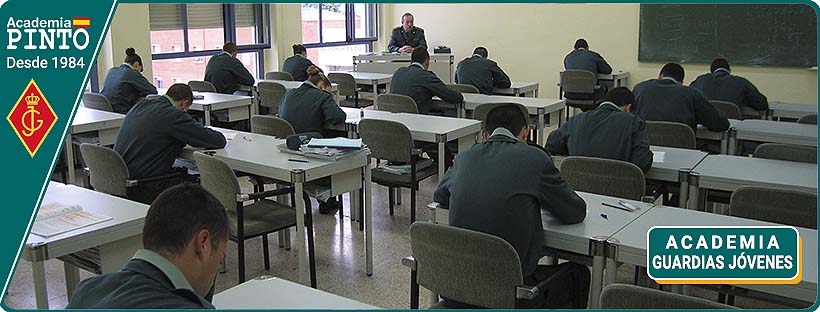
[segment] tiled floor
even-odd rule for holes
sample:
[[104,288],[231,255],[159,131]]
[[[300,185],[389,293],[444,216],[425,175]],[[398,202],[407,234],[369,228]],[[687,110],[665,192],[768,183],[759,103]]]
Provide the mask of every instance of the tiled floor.
[[[314,211],[318,281],[319,289],[383,308],[396,309],[409,309],[409,270],[401,265],[401,258],[410,255],[408,232],[409,224],[409,190],[403,190],[403,204],[396,208],[394,217],[387,213],[387,188],[374,186],[373,208],[374,216],[374,275],[366,276],[364,268],[364,247],[362,234],[355,223],[346,218],[340,221],[338,216],[321,215]],[[261,239],[248,240],[246,244],[246,263],[247,277],[270,275],[296,281],[297,271],[295,252],[279,248],[276,235],[271,235],[271,270],[263,270]],[[7,306],[17,309],[33,309],[35,305],[30,264],[20,260],[4,300]],[[62,261],[52,260],[46,263],[50,305],[52,309],[62,309],[67,302]],[[231,242],[228,249],[227,273],[218,275],[216,288],[218,293],[237,284],[236,245]],[[423,182],[418,197],[417,220],[427,220],[426,204],[430,202],[438,178],[434,176]],[[738,297],[736,305],[746,308],[784,308],[779,306]],[[631,283],[634,270],[631,266],[625,265],[619,269],[618,282]],[[693,289],[694,295],[714,300],[717,293],[700,289]],[[421,292],[421,307],[427,306],[427,293]],[[240,178],[244,188],[251,188],[244,178]],[[88,278],[91,274],[81,271],[81,278]]]

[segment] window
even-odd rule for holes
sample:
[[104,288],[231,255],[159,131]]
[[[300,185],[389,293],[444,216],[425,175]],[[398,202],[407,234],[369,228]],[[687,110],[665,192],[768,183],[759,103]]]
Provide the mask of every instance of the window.
[[325,71],[353,71],[352,57],[366,53],[367,53],[370,48],[368,44],[356,44],[354,45],[330,46],[326,47],[312,48],[307,49],[307,57],[312,60],[316,60],[318,65]]
[[163,88],[163,82],[162,78],[154,76],[154,83],[156,88]]
[[372,3],[303,3],[301,8],[303,44],[308,48],[308,57],[325,70],[339,70],[352,69],[352,56],[368,52],[372,49],[372,42],[376,40],[377,18],[377,5]]
[[157,44],[153,44],[152,43],[151,48],[152,53],[161,53],[161,46]]

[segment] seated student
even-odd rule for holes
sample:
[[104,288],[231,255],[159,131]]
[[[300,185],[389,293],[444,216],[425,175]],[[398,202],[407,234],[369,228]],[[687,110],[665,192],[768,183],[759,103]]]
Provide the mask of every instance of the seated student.
[[240,60],[236,58],[237,52],[235,43],[231,42],[226,42],[223,46],[223,52],[212,57],[209,61],[206,67],[204,79],[214,85],[218,93],[229,94],[233,94],[239,89],[240,85],[251,86],[256,82],[254,77],[243,64]]
[[511,84],[510,78],[496,63],[488,58],[488,52],[486,48],[482,47],[476,47],[472,56],[459,62],[455,75],[455,83],[474,85],[482,94],[492,94],[495,88],[509,88]]
[[712,106],[699,90],[681,84],[684,78],[684,70],[681,65],[674,63],[668,63],[661,69],[658,79],[652,79],[642,82],[635,86],[634,93],[636,100],[635,113],[646,121],[662,121],[677,122],[689,125],[694,130],[698,129],[696,125],[700,124],[712,131],[726,131],[729,127],[728,119],[719,111]]
[[564,65],[566,70],[584,70],[592,72],[597,76],[599,74],[610,74],[612,70],[611,66],[607,63],[599,53],[589,50],[588,42],[584,39],[578,39],[574,45],[574,49],[572,52],[565,56]]
[[[189,86],[177,83],[172,85],[165,95],[142,100],[135,105],[126,115],[121,126],[113,149],[121,155],[127,166],[131,177],[136,179],[161,176],[175,171],[173,165],[181,149],[187,145],[200,148],[213,149],[223,148],[227,142],[222,133],[205,127],[186,112],[193,100],[193,94]],[[181,179],[164,180],[150,183],[141,184],[129,189],[129,199],[148,204],[163,190],[186,179],[184,175]]]
[[[449,221],[450,225],[495,235],[509,242],[517,252],[521,261],[525,284],[534,285],[550,276],[558,268],[538,265],[538,260],[543,256],[544,236],[541,218],[541,210],[546,210],[556,219],[568,224],[580,223],[586,218],[586,204],[562,178],[546,152],[525,143],[529,130],[525,124],[525,117],[515,104],[507,104],[491,109],[486,119],[485,142],[475,145],[459,154],[451,170],[445,174],[434,193],[434,201],[449,208]],[[573,308],[583,308],[587,304],[590,273],[586,266],[572,263],[565,263],[560,266],[574,266],[573,273],[564,280],[552,284],[559,286],[545,290],[549,298],[541,298],[544,302],[533,308],[550,307],[566,307],[569,302]]]
[[216,198],[199,185],[185,184],[173,187],[164,192],[153,202],[148,210],[143,227],[143,249],[138,250],[121,271],[109,273],[84,280],[72,295],[66,309],[215,309],[211,302],[214,282],[225,254],[229,233],[228,219],[225,209]]
[[127,48],[124,62],[118,67],[114,67],[109,70],[105,77],[101,93],[108,99],[112,106],[114,112],[122,114],[126,113],[142,98],[150,94],[157,94],[157,90],[141,73],[143,70],[143,65],[141,57],[135,53],[134,48]]
[[336,103],[333,96],[330,92],[331,88],[331,84],[327,77],[321,73],[318,67],[311,65],[306,71],[308,78],[299,88],[293,89],[288,91],[283,98],[279,110],[279,116],[291,123],[296,133],[313,132],[319,132],[325,135],[329,133],[323,130],[325,123],[338,124],[345,122],[346,114]]
[[459,103],[463,102],[463,97],[460,92],[447,86],[432,72],[427,70],[429,68],[430,58],[429,54],[426,49],[414,49],[411,55],[411,62],[409,66],[400,68],[396,70],[392,78],[390,86],[390,93],[405,95],[414,99],[418,107],[419,113],[424,114],[430,114],[434,96],[438,96],[443,101],[449,103]]
[[766,96],[760,93],[756,87],[748,80],[739,76],[732,75],[728,61],[722,58],[715,58],[711,64],[710,69],[710,73],[704,74],[696,78],[690,85],[692,87],[701,91],[707,99],[731,102],[737,105],[742,109],[746,107],[759,111],[765,111],[769,108]]
[[[310,59],[307,58],[306,53],[306,48],[301,44],[294,44],[292,47],[294,55],[285,60],[282,66],[282,71],[290,73],[293,77],[295,81],[304,81],[308,79],[307,69],[311,66],[315,66]],[[319,67],[319,72],[323,72],[322,71]]]
[[640,117],[630,113],[634,102],[634,97],[631,91],[624,87],[618,87],[609,91],[597,108],[574,116],[565,123],[558,129],[550,133],[546,146],[547,150],[554,155],[585,156],[612,159],[630,162],[637,165],[644,173],[652,166],[653,155],[649,148],[650,144],[645,123]]

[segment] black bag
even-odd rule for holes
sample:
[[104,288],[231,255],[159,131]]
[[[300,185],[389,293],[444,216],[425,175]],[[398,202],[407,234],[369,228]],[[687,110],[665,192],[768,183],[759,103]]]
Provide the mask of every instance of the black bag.
[[286,144],[288,149],[293,150],[299,150],[300,146],[309,142],[313,138],[322,138],[321,133],[315,132],[308,132],[304,133],[301,133],[290,135],[286,138]]

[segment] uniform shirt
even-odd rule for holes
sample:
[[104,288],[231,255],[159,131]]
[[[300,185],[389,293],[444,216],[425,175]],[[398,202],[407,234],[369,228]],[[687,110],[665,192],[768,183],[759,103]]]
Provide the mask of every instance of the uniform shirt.
[[122,114],[126,113],[142,98],[150,94],[157,94],[156,88],[141,74],[130,65],[125,63],[117,67],[111,68],[107,73],[104,80],[103,88],[101,92],[110,102],[114,112]]
[[414,48],[427,49],[427,44],[423,29],[419,27],[413,26],[409,32],[405,31],[401,25],[393,29],[391,35],[391,39],[388,46],[389,52],[397,52],[402,46],[408,45]]
[[600,74],[610,74],[612,70],[611,66],[604,60],[600,54],[581,48],[580,48],[573,51],[566,56],[564,60],[564,65],[566,70],[584,70],[589,71],[597,75]]
[[473,85],[483,94],[492,94],[495,88],[508,88],[512,85],[509,76],[493,61],[476,54],[459,62],[456,70],[455,79],[456,83]]
[[703,74],[695,79],[690,86],[701,91],[707,99],[731,102],[737,105],[742,109],[746,107],[759,111],[762,110],[768,110],[768,102],[766,96],[760,93],[756,87],[749,81],[743,77],[731,75],[729,72],[721,68],[712,73]]
[[449,208],[449,221],[451,225],[497,236],[511,244],[519,255],[524,277],[532,276],[539,260],[543,256],[544,236],[540,210],[545,210],[558,220],[569,224],[582,222],[586,216],[586,204],[561,177],[547,153],[518,140],[506,128],[498,128],[487,141],[474,145],[458,155],[453,166],[443,177],[434,193],[434,201]]
[[546,147],[552,155],[585,156],[603,158],[625,161],[636,164],[644,173],[652,166],[653,155],[649,148],[650,144],[644,120],[634,114],[623,112],[612,102],[607,101],[602,103],[595,109],[574,116],[565,123],[558,129],[550,133]]
[[652,79],[642,82],[635,86],[634,93],[636,98],[635,111],[638,116],[647,121],[660,121],[677,122],[689,125],[695,132],[699,123],[712,131],[722,132],[728,130],[729,126],[728,119],[720,112],[711,105],[701,92],[696,89],[682,85],[670,78]]
[[432,72],[425,70],[420,63],[411,63],[411,65],[397,69],[392,78],[390,86],[390,93],[405,95],[414,99],[418,107],[419,113],[426,114],[430,111],[433,101],[433,96],[439,96],[444,102],[451,103],[459,103],[463,102],[463,95],[458,91],[448,87]]
[[66,309],[215,309],[211,302],[198,295],[180,270],[172,263],[160,255],[150,250],[140,249],[121,271],[93,277],[82,281],[72,296]]
[[[293,77],[295,81],[304,81],[308,79],[307,68],[313,65],[312,61],[300,55],[293,55],[285,60],[282,66],[282,71],[290,73]],[[320,72],[323,71],[319,68]]]
[[237,91],[240,85],[252,86],[256,82],[253,76],[238,59],[234,57],[229,53],[224,52],[212,57],[207,64],[205,74],[205,81],[211,82],[215,86],[217,93],[232,94]]
[[136,104],[126,115],[120,128],[117,137],[114,150],[121,155],[127,166],[131,178],[141,178],[158,176],[169,173],[181,149],[187,145],[200,148],[213,149],[223,148],[226,144],[226,139],[221,133],[207,128],[195,120],[187,113],[177,108],[171,98],[166,95],[143,100]]
[[279,116],[289,122],[293,127],[296,133],[315,132],[322,132],[324,123],[336,124],[343,123],[346,119],[346,114],[335,102],[332,95],[317,88],[314,84],[309,81],[305,81],[299,88],[289,90],[284,97],[279,108]]

